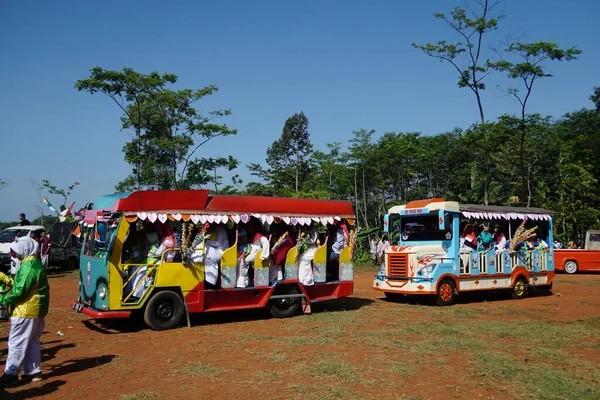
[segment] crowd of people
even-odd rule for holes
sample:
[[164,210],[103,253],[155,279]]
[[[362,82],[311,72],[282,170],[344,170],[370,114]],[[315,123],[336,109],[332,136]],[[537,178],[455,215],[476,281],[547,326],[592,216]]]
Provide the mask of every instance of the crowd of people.
[[220,265],[223,253],[236,242],[238,251],[235,280],[235,288],[253,287],[255,267],[259,262],[269,267],[269,283],[283,280],[288,251],[297,245],[298,252],[297,262],[299,282],[306,286],[314,284],[314,260],[316,249],[327,242],[328,252],[327,281],[339,279],[339,259],[341,251],[349,244],[349,234],[346,224],[338,220],[329,230],[320,232],[315,224],[300,229],[282,222],[266,226],[253,216],[247,223],[241,223],[235,228],[222,224],[186,225],[181,236],[175,233],[169,222],[139,222],[124,244],[122,259],[123,264],[133,264],[127,270],[124,298],[137,301],[152,282],[155,269],[151,266],[160,262],[180,262],[203,263],[205,289],[219,289],[221,285]]
[[[35,243],[35,252],[45,269],[48,267],[49,259],[49,253],[52,242],[49,234],[44,231],[40,232],[39,234],[32,230],[30,231],[28,236],[23,236],[23,232],[20,230],[16,230],[15,237],[10,243],[16,243],[26,237],[32,239]],[[11,249],[10,253],[11,259],[11,265],[10,272],[11,276],[15,276],[20,267],[21,262],[16,253]]]
[[[463,228],[460,240],[461,248],[480,251],[485,250],[491,250],[502,251],[511,247],[511,243],[500,229],[500,225],[493,225],[491,226],[487,223],[481,223],[478,227],[474,227],[471,223],[466,223]],[[516,244],[515,249],[527,249],[532,250],[538,248],[548,248],[547,242],[536,235],[532,235],[529,239]],[[476,234],[476,228],[479,228],[479,234]]]

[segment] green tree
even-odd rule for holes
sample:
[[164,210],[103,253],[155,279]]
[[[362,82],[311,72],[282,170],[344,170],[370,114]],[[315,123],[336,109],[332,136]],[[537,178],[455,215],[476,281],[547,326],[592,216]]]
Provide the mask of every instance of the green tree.
[[267,171],[261,171],[255,168],[253,170],[267,177],[270,184],[277,190],[286,190],[296,193],[303,189],[303,185],[307,182],[310,176],[312,168],[311,163],[311,158],[313,151],[313,146],[310,139],[310,134],[308,130],[309,120],[302,111],[288,118],[285,123],[280,138],[275,141],[267,150],[267,155],[266,162],[269,167]]
[[450,17],[442,13],[437,13],[433,16],[443,21],[460,37],[459,41],[453,43],[446,40],[440,40],[436,43],[428,43],[423,46],[412,42],[412,46],[439,60],[450,64],[459,74],[458,84],[459,88],[469,88],[475,96],[479,112],[481,125],[485,123],[484,109],[482,99],[482,92],[485,88],[484,80],[492,70],[488,64],[490,59],[483,56],[487,45],[485,42],[486,34],[497,29],[498,23],[505,16],[501,15],[491,15],[498,2],[491,3],[487,0],[475,2],[480,8],[479,12],[472,12],[472,8],[467,4],[467,8],[457,7],[450,11]]
[[0,178],[0,190],[1,190],[8,186],[9,184],[10,186],[10,182],[7,180],[3,180],[5,179]]
[[598,112],[600,112],[600,87],[594,87],[594,93],[590,96],[590,100],[595,104],[596,110]]
[[41,184],[42,188],[46,190],[49,194],[58,196],[62,197],[62,205],[61,209],[64,209],[67,203],[69,197],[72,191],[75,187],[80,186],[80,182],[74,182],[65,189],[61,189],[55,186],[48,180],[44,179]]
[[175,74],[153,72],[147,75],[137,72],[130,68],[125,68],[121,71],[112,71],[96,67],[91,70],[91,77],[77,81],[75,87],[80,91],[85,91],[92,94],[103,93],[114,101],[123,113],[121,119],[123,130],[134,130],[134,139],[124,145],[125,160],[133,166],[132,173],[117,185],[117,190],[150,189],[184,189],[215,182],[214,168],[230,168],[232,164],[229,158],[206,159],[196,157],[196,152],[208,141],[220,136],[226,136],[238,133],[224,125],[218,124],[213,120],[230,115],[230,110],[211,111],[205,115],[198,112],[194,106],[201,99],[216,92],[217,88],[211,85],[197,90],[188,89],[176,90],[167,88],[179,79]]
[[509,45],[507,52],[510,56],[515,56],[519,60],[514,62],[507,60],[490,63],[490,67],[507,73],[509,78],[516,80],[521,83],[521,90],[515,86],[511,86],[505,91],[518,100],[520,106],[520,134],[518,140],[518,147],[520,175],[522,184],[521,192],[523,197],[527,199],[526,203],[529,207],[532,201],[531,160],[527,160],[527,153],[534,148],[526,146],[528,132],[527,117],[527,107],[535,82],[542,78],[553,76],[545,71],[543,63],[547,61],[569,61],[577,58],[581,51],[575,48],[561,49],[556,43],[545,42],[525,43],[517,42]]

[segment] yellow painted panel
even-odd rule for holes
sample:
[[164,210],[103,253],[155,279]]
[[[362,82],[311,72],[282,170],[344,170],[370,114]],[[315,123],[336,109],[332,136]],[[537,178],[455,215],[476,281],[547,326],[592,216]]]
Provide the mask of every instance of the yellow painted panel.
[[267,256],[267,259],[263,260],[261,260],[262,250],[259,250],[254,261],[254,268],[268,268],[270,264],[269,258]]
[[351,257],[350,256],[350,252],[351,248],[348,246],[347,246],[341,251],[340,256],[340,263],[351,263],[352,261]]
[[192,290],[195,286],[204,281],[204,263],[192,263],[184,264],[180,262],[164,262],[160,264],[157,273],[155,287],[167,287],[172,286],[181,287],[181,289],[184,293]]
[[236,267],[237,265],[237,244],[234,244],[234,245],[224,251],[223,256],[222,254],[221,265],[223,267]]
[[109,295],[108,304],[110,310],[116,310],[121,308],[121,298],[123,291],[123,282],[121,261],[123,246],[127,238],[129,230],[131,225],[125,218],[121,217],[114,241],[111,253],[108,260],[108,282],[109,280],[108,291]]
[[316,249],[314,259],[314,263],[326,263],[327,261],[327,245],[326,243]]
[[297,253],[297,245],[289,250],[286,256],[286,265],[289,264],[293,264],[297,263],[296,259]]

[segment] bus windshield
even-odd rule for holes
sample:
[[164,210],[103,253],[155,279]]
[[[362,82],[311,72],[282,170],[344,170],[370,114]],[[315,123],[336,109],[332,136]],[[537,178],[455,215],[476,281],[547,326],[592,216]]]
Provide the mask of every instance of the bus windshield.
[[435,215],[426,215],[405,217],[401,218],[400,229],[402,241],[406,242],[417,241],[431,241],[452,240],[452,230],[439,230],[438,214]]

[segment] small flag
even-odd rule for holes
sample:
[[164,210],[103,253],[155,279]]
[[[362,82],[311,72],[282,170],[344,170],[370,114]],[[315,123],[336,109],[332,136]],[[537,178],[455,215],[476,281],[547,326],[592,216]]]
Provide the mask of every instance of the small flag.
[[43,199],[43,203],[52,211],[60,215],[60,214],[51,204],[45,196]]
[[63,222],[70,216],[70,213],[75,203],[74,201],[67,209],[63,210],[60,214],[60,221]]
[[72,230],[72,235],[76,236],[78,239],[81,235],[81,229],[79,224],[76,224],[76,225],[73,231]]

